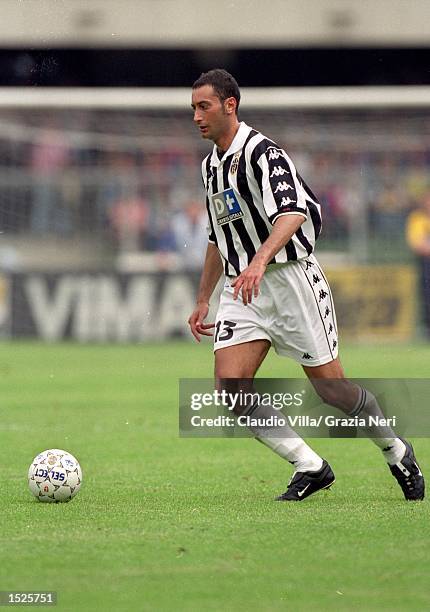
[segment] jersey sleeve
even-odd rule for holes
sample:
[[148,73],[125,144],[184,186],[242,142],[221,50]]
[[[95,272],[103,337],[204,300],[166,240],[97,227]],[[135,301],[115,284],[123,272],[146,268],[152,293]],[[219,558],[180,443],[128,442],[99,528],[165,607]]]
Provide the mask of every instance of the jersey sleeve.
[[214,231],[211,221],[210,217],[208,215],[208,219],[206,227],[206,229],[209,243],[216,244],[215,234]]
[[307,218],[307,208],[304,190],[298,178],[295,166],[284,150],[273,143],[273,145],[268,146],[257,162],[258,171],[256,177],[261,192],[264,208],[272,225],[281,215],[298,214]]
[[[209,242],[216,244],[216,239],[212,220],[210,211],[209,202],[208,196],[206,195],[207,224],[206,229]],[[203,161],[201,166],[201,170],[202,178],[203,185],[207,193],[207,166],[208,156]]]

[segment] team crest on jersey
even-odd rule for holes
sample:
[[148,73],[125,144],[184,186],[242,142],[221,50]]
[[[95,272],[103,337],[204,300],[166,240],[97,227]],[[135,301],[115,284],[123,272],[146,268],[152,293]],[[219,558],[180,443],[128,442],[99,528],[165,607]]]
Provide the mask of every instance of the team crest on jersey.
[[230,172],[232,175],[236,173],[238,169],[239,164],[239,160],[241,156],[241,152],[240,151],[236,153],[235,152],[230,168]]
[[240,218],[244,216],[244,215],[233,189],[232,188],[219,192],[211,196],[211,200],[218,225],[220,226]]

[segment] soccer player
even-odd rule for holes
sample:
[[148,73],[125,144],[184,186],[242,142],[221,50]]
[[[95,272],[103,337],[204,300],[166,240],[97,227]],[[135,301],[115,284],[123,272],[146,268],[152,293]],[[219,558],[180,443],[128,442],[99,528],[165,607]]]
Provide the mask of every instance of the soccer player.
[[[208,244],[195,308],[188,321],[192,332],[198,342],[201,335],[210,336],[214,327],[215,376],[218,388],[224,388],[233,380],[252,380],[271,347],[279,354],[291,357],[301,364],[321,398],[352,416],[383,416],[376,399],[371,393],[346,379],[339,359],[336,319],[330,287],[313,252],[321,227],[321,207],[316,197],[299,174],[287,153],[275,142],[238,119],[240,92],[236,79],[223,69],[215,69],[201,75],[192,86],[192,103],[195,123],[202,137],[214,143],[213,150],[202,162],[202,174],[205,187],[208,219]],[[277,428],[274,436],[265,428],[251,428],[256,438],[295,467],[286,492],[276,498],[281,501],[300,501],[322,489],[329,488],[336,479],[329,464],[286,424]],[[424,480],[410,444],[398,437],[390,428],[373,425],[365,430],[379,448],[408,500],[424,499]],[[215,323],[205,323],[211,296],[222,274],[226,276]],[[273,408],[255,401],[240,412],[262,422],[272,415],[280,415]]]

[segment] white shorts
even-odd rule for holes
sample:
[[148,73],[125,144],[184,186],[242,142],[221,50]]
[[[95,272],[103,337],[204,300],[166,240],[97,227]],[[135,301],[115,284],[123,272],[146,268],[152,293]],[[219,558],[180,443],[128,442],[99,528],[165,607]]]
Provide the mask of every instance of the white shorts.
[[322,365],[336,359],[338,352],[338,341],[336,317],[330,287],[314,255],[310,255],[307,259],[281,264],[269,265],[261,282],[259,296],[246,306],[243,303],[241,293],[236,301],[233,300],[233,290],[230,279],[226,279],[217,313],[214,337],[214,351],[222,348],[260,339],[268,339],[278,354],[291,357],[300,364],[310,366]]

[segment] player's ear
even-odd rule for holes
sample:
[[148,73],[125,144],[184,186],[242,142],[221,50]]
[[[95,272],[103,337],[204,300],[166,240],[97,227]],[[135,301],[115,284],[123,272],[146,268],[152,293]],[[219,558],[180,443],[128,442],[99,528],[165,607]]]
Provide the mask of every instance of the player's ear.
[[236,112],[237,103],[235,98],[233,97],[228,97],[224,102],[224,104],[225,112],[230,115]]

